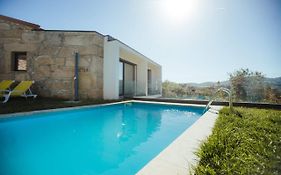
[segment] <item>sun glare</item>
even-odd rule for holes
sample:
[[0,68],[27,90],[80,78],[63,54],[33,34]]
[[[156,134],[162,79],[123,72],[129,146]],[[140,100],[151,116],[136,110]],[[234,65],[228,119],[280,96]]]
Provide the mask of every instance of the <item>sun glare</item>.
[[161,8],[166,18],[174,22],[175,23],[182,23],[192,18],[193,18],[195,12],[196,12],[198,4],[198,0],[162,0],[161,3]]

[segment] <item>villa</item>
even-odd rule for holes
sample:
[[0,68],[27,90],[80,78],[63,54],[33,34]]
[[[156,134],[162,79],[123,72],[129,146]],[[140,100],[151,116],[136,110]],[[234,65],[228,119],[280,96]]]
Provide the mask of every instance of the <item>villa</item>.
[[[95,31],[53,30],[46,30],[35,24],[6,16],[0,15],[0,96],[3,100],[0,104],[0,175],[35,175],[66,174],[79,175],[83,174],[108,175],[114,174],[129,175],[179,175],[194,174],[198,175],[213,174],[281,174],[280,164],[281,160],[281,131],[280,78],[267,78],[260,72],[242,69],[230,74],[229,81],[210,85],[206,89],[198,86],[167,81],[163,82],[163,97],[162,93],[162,69],[160,65],[112,36],[102,34]],[[195,42],[195,53],[202,57],[201,52],[211,53],[209,48],[201,45],[204,30],[199,30],[200,35],[191,38],[191,42]],[[236,45],[230,46],[227,50],[223,49],[221,34],[223,28],[217,34],[219,43],[210,46],[212,48],[232,53],[237,50]],[[166,1],[168,9],[180,11],[174,4],[185,7],[181,2]],[[189,94],[207,97],[208,101],[197,99],[185,99]],[[208,69],[190,62],[190,66],[208,74]],[[17,96],[36,98],[38,94],[41,98],[30,100],[11,98]],[[190,70],[188,73],[199,81],[200,75]],[[238,50],[242,56],[232,60],[227,57],[226,61],[238,61],[246,54]],[[170,43],[181,50],[182,42]],[[237,41],[244,42],[246,38],[237,35]],[[181,54],[175,57],[195,59]],[[122,3],[116,3],[121,5],[118,10],[126,11]],[[34,11],[22,7],[22,2],[19,6],[27,12]],[[180,77],[181,73],[174,73],[175,78]],[[231,19],[235,19],[235,13],[231,13]],[[213,52],[206,60],[214,57]],[[208,15],[207,25],[211,27]],[[184,33],[178,33],[181,40]],[[241,19],[240,10],[237,19]],[[252,31],[257,33],[255,25]],[[211,72],[216,77],[219,73]],[[193,34],[189,29],[187,35]],[[229,32],[229,24],[225,30]],[[217,8],[217,4],[211,6]]]
[[[81,99],[94,99],[98,98],[109,99],[117,99],[121,97],[126,97],[156,95],[161,95],[161,90],[162,74],[160,65],[122,42],[108,35],[104,35],[94,31],[49,30],[42,29],[39,25],[6,16],[0,15],[0,80],[9,79],[18,81],[31,80],[35,81],[34,87],[37,94],[43,97],[55,97],[67,99],[73,99],[76,92]],[[75,88],[75,78],[80,79],[77,86],[80,88]]]

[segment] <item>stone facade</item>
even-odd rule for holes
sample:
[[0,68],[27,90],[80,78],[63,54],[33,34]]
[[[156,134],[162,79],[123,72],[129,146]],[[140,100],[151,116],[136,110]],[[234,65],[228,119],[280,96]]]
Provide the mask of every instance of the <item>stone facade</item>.
[[[12,79],[17,81],[28,80],[34,80],[35,82],[33,87],[35,92],[40,96],[47,97],[56,97],[68,99],[73,99],[74,89],[74,78],[74,62],[75,52],[78,52],[80,56],[79,69],[79,94],[81,99],[96,98],[103,98],[103,56],[104,36],[96,32],[82,32],[60,31],[35,30],[30,26],[0,19],[0,80],[7,79]],[[27,52],[27,71],[14,71],[12,67],[12,52]]]

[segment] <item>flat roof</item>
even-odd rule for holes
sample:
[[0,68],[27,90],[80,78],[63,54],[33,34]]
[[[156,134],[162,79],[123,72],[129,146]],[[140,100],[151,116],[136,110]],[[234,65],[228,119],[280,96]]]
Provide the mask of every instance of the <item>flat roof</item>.
[[109,35],[106,35],[108,42],[115,41],[119,42],[120,44],[130,49],[141,56],[148,60],[150,62],[156,65],[161,67],[161,65],[152,60],[146,56],[135,49],[129,46],[123,42]]

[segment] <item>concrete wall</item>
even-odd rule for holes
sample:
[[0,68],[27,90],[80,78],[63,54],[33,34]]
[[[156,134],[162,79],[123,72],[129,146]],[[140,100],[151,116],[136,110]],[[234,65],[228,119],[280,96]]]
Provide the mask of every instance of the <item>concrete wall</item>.
[[[57,97],[69,99],[73,99],[73,86],[74,64],[74,53],[79,52],[81,58],[79,67],[80,79],[79,86],[80,89],[79,94],[81,98],[103,98],[103,92],[103,35],[93,32],[74,32],[52,31],[32,31],[27,27],[23,25],[18,25],[14,23],[0,20],[0,80],[7,79],[13,79],[18,81],[27,80],[35,80],[34,89],[39,96],[50,97]],[[15,51],[20,51],[27,52],[27,71],[13,71],[11,64],[12,62],[12,57],[11,53]]]

